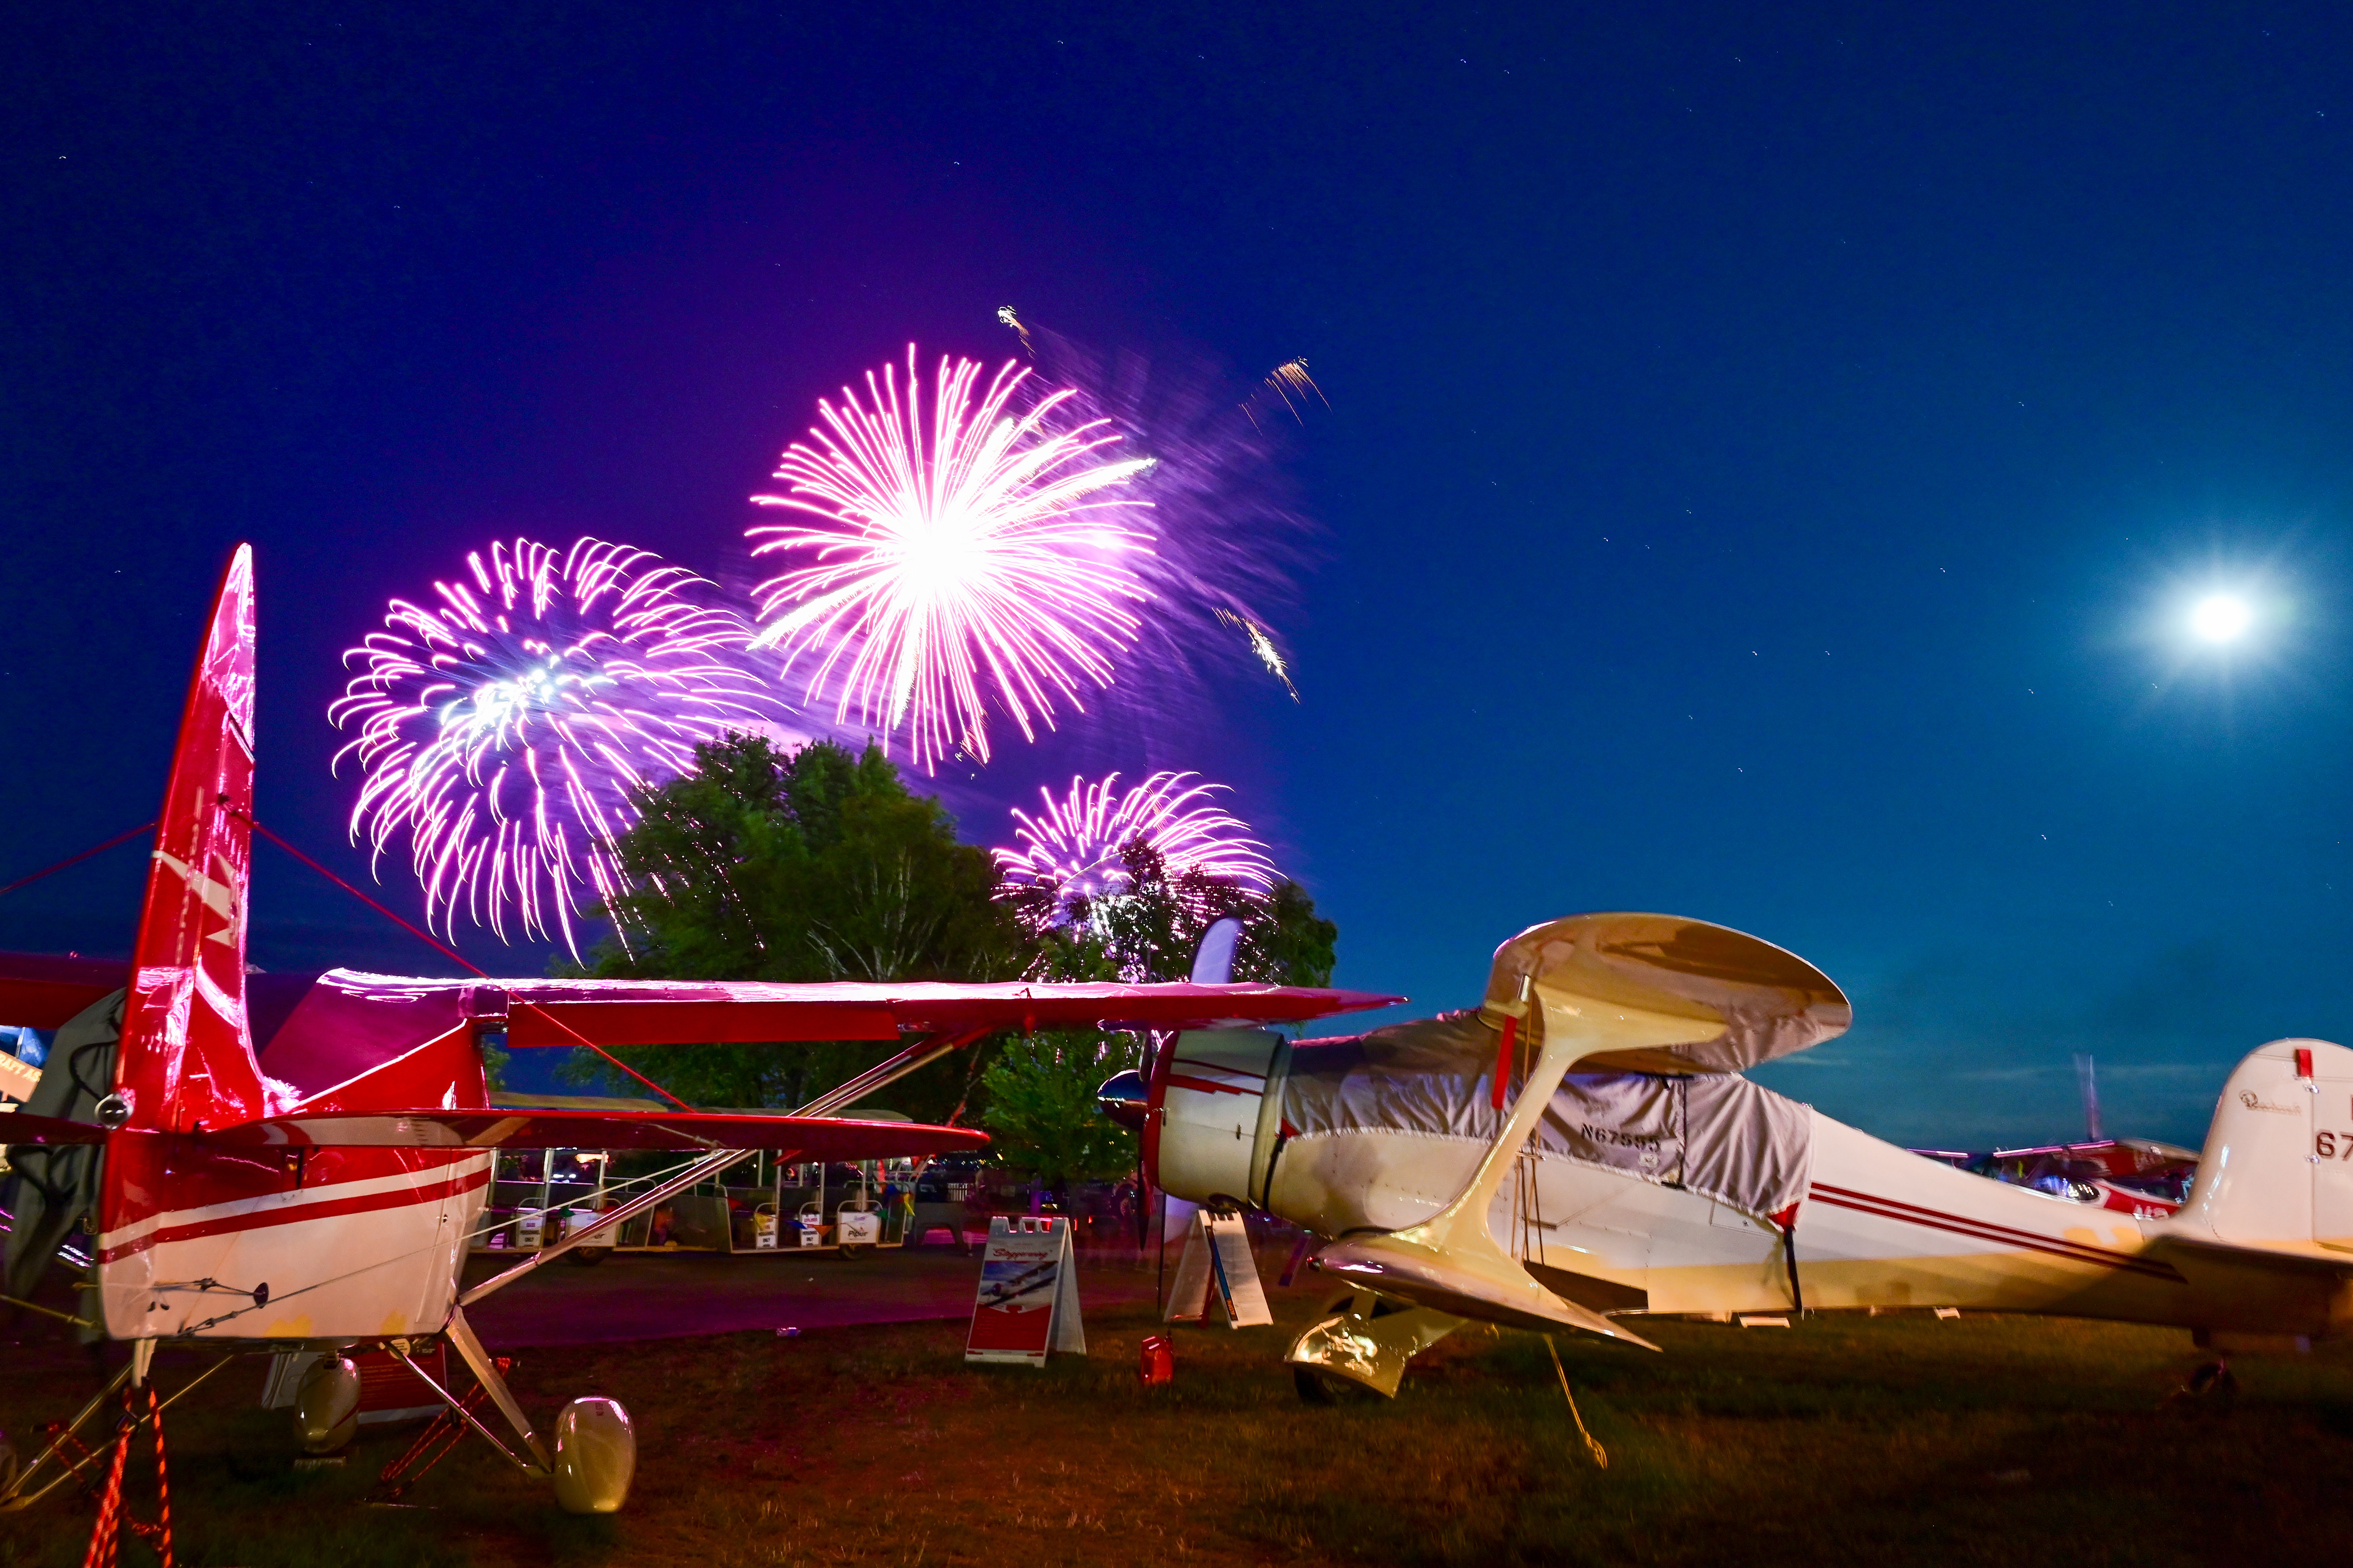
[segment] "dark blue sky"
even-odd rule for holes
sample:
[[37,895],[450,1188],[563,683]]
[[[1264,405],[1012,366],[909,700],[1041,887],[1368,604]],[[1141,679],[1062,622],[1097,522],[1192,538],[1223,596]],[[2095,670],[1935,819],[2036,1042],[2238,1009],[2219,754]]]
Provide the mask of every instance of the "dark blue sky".
[[[1480,10],[901,7],[886,17],[712,6],[141,10],[20,17],[3,78],[7,222],[0,233],[0,519],[8,598],[0,725],[9,742],[0,876],[67,854],[151,812],[206,592],[233,542],[259,551],[265,816],[342,867],[349,784],[326,776],[337,657],[382,610],[501,531],[623,538],[714,574],[742,574],[745,502],[824,393],[907,344],[1001,356],[1000,303],[1098,347],[1254,373],[1304,353],[1334,404],[1303,436],[1291,475],[1323,536],[1288,625],[1305,703],[1238,684],[1208,720],[1116,761],[1220,776],[1342,927],[1342,981],[1464,1004],[1502,937],[1553,914],[1627,906],[1718,919],[1796,949],[1850,989],[1858,1028],[1767,1079],[1883,1135],[1957,1143],[2067,1134],[2076,1123],[2070,1051],[2099,1054],[2112,1126],[2196,1142],[2227,1063],[2276,1035],[2347,1036],[2347,510],[2353,494],[2353,38],[2335,8],[1757,6]],[[254,937],[259,962],[430,967],[429,955],[265,848]],[[121,950],[138,867],[131,851],[0,902],[0,945]],[[2184,595],[2216,583],[2248,592],[2260,624],[2225,660],[2179,635]],[[1008,798],[1065,767],[1078,737],[1004,770]]]

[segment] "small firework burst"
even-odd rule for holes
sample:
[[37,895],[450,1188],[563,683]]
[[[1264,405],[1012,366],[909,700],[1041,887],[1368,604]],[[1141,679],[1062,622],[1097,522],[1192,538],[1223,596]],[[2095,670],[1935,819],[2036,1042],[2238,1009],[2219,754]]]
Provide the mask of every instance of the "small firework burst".
[[584,537],[567,551],[519,538],[469,555],[464,575],[434,584],[434,603],[391,602],[384,626],[345,657],[359,667],[329,718],[358,733],[335,756],[357,761],[363,779],[350,829],[379,858],[405,833],[429,921],[448,932],[460,913],[508,941],[512,931],[561,941],[577,956],[580,912],[619,890],[610,845],[637,818],[631,791],[684,770],[696,744],[731,731],[769,729],[777,706],[744,660],[753,631],[743,616],[703,601],[712,584],[643,551]]
[[1221,622],[1243,632],[1254,654],[1264,667],[1281,681],[1296,703],[1302,700],[1291,677],[1286,660],[1265,629],[1248,617],[1229,609],[1219,607],[1214,612]]
[[1029,331],[1018,316],[1015,307],[1009,304],[999,307],[996,312],[997,321],[1016,332],[1024,351],[1031,351],[1033,346]]
[[764,642],[812,667],[805,683],[812,705],[833,694],[836,721],[876,722],[928,772],[955,752],[987,762],[991,710],[1008,717],[1027,740],[1053,724],[1057,702],[1081,710],[1082,689],[1111,685],[1116,657],[1134,642],[1149,590],[1138,571],[1152,544],[1139,526],[1151,505],[1128,486],[1153,460],[1101,457],[1121,438],[1108,420],[1071,417],[1069,389],[1031,396],[1029,371],[1008,363],[980,392],[976,363],[943,357],[927,402],[911,345],[903,395],[893,366],[867,375],[865,399],[845,387],[841,404],[819,403],[822,426],[785,451],[776,473],[788,492],[752,499],[813,520],[750,529],[756,554],[781,554],[795,564],[761,586]]
[[1094,898],[1119,894],[1129,879],[1123,853],[1140,839],[1158,856],[1172,877],[1212,878],[1261,890],[1275,881],[1275,868],[1244,824],[1214,801],[1225,787],[1202,782],[1195,773],[1159,772],[1123,792],[1116,773],[1093,784],[1075,776],[1065,797],[1041,788],[1042,809],[1036,816],[1016,808],[1012,813],[1018,847],[994,851],[1008,888],[1049,889],[1060,897]]
[[1298,423],[1305,423],[1299,408],[1311,395],[1328,408],[1330,403],[1309,374],[1306,358],[1297,357],[1276,367],[1261,382],[1260,386],[1241,406],[1245,414],[1256,424],[1255,406],[1262,394],[1271,393]]

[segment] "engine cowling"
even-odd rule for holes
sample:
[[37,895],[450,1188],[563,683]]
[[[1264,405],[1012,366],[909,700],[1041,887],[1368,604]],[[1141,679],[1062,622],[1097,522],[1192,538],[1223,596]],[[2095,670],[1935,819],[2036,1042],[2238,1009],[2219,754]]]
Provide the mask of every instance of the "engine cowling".
[[1154,1068],[1145,1154],[1153,1183],[1176,1197],[1200,1203],[1264,1204],[1267,1173],[1280,1138],[1282,1082],[1290,1054],[1290,1042],[1271,1030],[1250,1028],[1185,1030],[1163,1049]]

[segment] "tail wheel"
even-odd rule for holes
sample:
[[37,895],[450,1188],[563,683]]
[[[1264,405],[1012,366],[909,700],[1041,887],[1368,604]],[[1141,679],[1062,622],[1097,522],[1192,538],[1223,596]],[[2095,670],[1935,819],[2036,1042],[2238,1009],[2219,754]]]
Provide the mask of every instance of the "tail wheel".
[[554,1429],[554,1484],[557,1503],[565,1512],[579,1515],[617,1512],[625,1501],[634,1476],[638,1450],[632,1425],[625,1409],[613,1399],[593,1396],[573,1400],[559,1412]]

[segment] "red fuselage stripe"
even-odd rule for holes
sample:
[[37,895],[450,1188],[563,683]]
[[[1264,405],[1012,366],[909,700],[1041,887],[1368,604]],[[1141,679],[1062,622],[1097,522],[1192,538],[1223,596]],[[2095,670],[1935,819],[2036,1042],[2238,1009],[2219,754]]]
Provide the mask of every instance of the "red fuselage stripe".
[[1263,1095],[1261,1090],[1204,1079],[1172,1072],[1166,1080],[1169,1087],[1188,1089],[1202,1092]]
[[1834,1187],[1816,1185],[1811,1192],[1814,1199],[1829,1205],[2001,1245],[2038,1251],[2075,1261],[2137,1273],[2174,1283],[2187,1283],[2169,1264],[1925,1209],[1919,1206]]
[[163,1226],[134,1240],[100,1252],[99,1261],[107,1264],[157,1245],[247,1230],[437,1202],[477,1189],[490,1182],[488,1168],[469,1174],[427,1184],[304,1205],[298,1207],[252,1211],[176,1226]]

